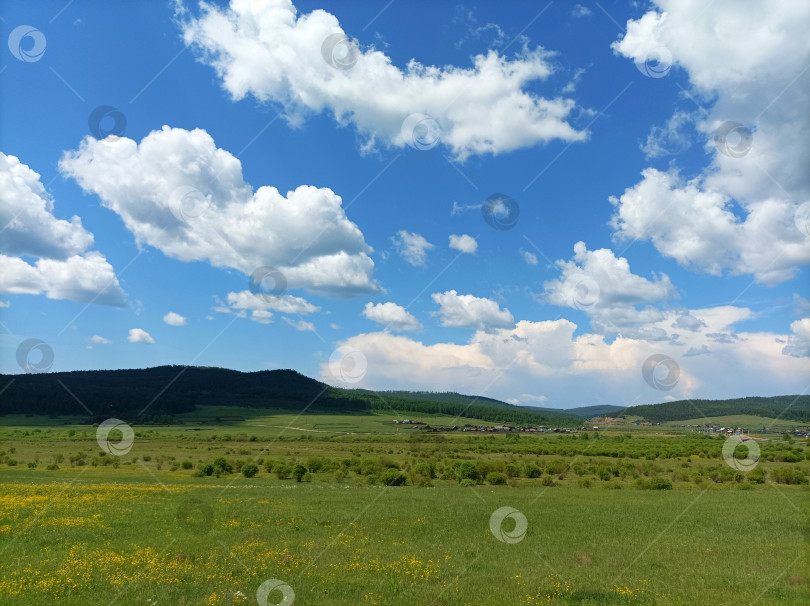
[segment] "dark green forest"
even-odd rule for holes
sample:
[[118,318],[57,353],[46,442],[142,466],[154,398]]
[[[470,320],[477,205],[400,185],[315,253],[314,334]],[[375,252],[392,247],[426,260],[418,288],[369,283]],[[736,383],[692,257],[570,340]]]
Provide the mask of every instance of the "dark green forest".
[[810,418],[810,396],[785,395],[769,397],[748,397],[725,400],[686,400],[629,407],[624,411],[623,416],[639,416],[650,422],[659,422],[694,419],[704,416],[709,417],[742,414],[807,422]]
[[367,390],[346,390],[332,387],[292,370],[245,372],[207,367],[162,366],[147,369],[86,371],[16,375],[0,375],[2,394],[0,414],[35,414],[53,416],[84,416],[94,423],[112,417],[140,423],[167,423],[175,421],[176,416],[195,411],[196,406],[226,406],[342,414],[372,411],[385,411],[405,416],[409,413],[431,413],[503,423],[557,426],[575,426],[581,423],[576,417],[563,413],[533,411],[503,403],[498,406],[486,405],[470,396],[449,402],[378,394]]
[[[394,391],[390,392],[335,388],[291,370],[277,370],[246,372],[210,367],[162,366],[146,369],[83,371],[38,374],[0,375],[0,414],[35,414],[56,417],[63,416],[84,417],[93,422],[115,417],[138,423],[169,423],[178,421],[178,416],[195,411],[197,406],[226,406],[339,414],[372,412],[390,413],[393,418],[403,418],[418,413],[459,417],[458,424],[464,424],[464,419],[478,419],[490,422],[516,425],[579,426],[585,421],[573,411],[514,406],[494,399],[452,393]],[[624,410],[623,416],[639,416],[651,422],[673,421],[708,416],[747,414],[806,422],[810,417],[810,396],[778,396],[774,397],[750,397],[719,401],[705,400],[681,401],[630,407]]]

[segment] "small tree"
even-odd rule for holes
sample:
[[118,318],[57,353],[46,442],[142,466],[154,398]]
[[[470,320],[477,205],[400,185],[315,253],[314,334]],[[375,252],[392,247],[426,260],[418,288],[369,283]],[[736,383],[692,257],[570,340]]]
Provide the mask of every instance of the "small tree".
[[307,468],[300,464],[296,464],[292,471],[292,474],[296,481],[297,482],[301,482],[304,476],[307,472]]
[[242,474],[247,478],[252,478],[256,476],[259,470],[257,464],[250,462],[243,465],[241,469]]

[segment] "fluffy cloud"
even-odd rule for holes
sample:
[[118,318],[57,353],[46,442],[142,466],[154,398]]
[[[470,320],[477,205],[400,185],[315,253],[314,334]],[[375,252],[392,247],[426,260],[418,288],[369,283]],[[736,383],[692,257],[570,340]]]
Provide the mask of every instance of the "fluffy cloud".
[[427,251],[435,247],[419,234],[400,230],[392,239],[400,255],[409,263],[414,266],[424,266],[426,263]]
[[[371,388],[416,388],[486,395],[507,401],[530,402],[525,394],[536,393],[540,384],[548,406],[572,406],[598,403],[625,404],[697,397],[716,398],[743,396],[753,393],[768,395],[795,393],[806,387],[806,360],[782,355],[786,334],[734,332],[734,324],[753,316],[751,310],[730,306],[685,311],[698,320],[703,324],[681,344],[675,339],[672,324],[685,310],[665,311],[656,326],[667,333],[664,341],[619,337],[608,343],[602,335],[587,333],[574,336],[578,326],[568,320],[542,321],[519,321],[512,328],[475,332],[467,343],[427,343],[400,336],[379,332],[356,335],[339,343],[360,351],[367,360],[367,369],[361,385]],[[673,391],[657,391],[643,380],[641,369],[645,361],[653,354],[669,355],[680,366],[680,377]],[[736,337],[727,343],[713,342],[708,334],[732,333]],[[321,375],[326,381],[332,376],[328,363],[323,363]]]
[[508,309],[501,309],[497,302],[486,298],[480,298],[470,295],[459,295],[454,289],[443,293],[434,293],[431,298],[442,307],[437,313],[441,320],[443,326],[471,328],[483,331],[491,331],[497,329],[514,327],[514,318]]
[[[574,100],[558,97],[547,99],[524,89],[548,77],[553,71],[548,52],[541,47],[532,50],[525,48],[511,61],[494,50],[474,57],[472,68],[426,66],[412,59],[403,71],[382,52],[344,44],[330,47],[327,37],[344,33],[336,17],[322,10],[299,16],[290,0],[232,0],[228,9],[204,3],[199,17],[184,15],[183,32],[185,41],[199,50],[201,60],[215,68],[225,90],[237,101],[250,94],[260,101],[282,104],[288,121],[297,126],[308,114],[329,112],[340,125],[353,124],[365,141],[364,149],[382,146],[402,147],[411,143],[412,133],[402,127],[407,116],[427,113],[438,123],[442,141],[459,160],[471,154],[496,154],[557,139],[568,141],[584,140],[587,136],[566,122],[575,106]],[[349,69],[336,69],[329,64],[336,59]]]
[[[17,158],[0,153],[0,220],[5,226],[0,235],[0,276],[0,292],[16,294],[45,294],[48,298],[69,300],[119,306],[124,304],[126,297],[120,286],[112,267],[99,252],[84,252],[94,241],[93,235],[84,229],[79,216],[74,216],[69,222],[55,217],[53,200],[41,183],[40,176]],[[20,257],[36,257],[33,265]]]
[[632,273],[626,258],[616,256],[610,249],[601,249],[589,251],[585,243],[580,241],[575,244],[573,261],[556,261],[562,275],[558,278],[544,283],[544,288],[550,304],[574,307],[583,278],[595,283],[598,289],[594,294],[599,304],[605,306],[654,301],[667,298],[674,294],[674,288],[668,276],[662,274],[650,280]]
[[749,214],[741,221],[732,210],[732,198],[718,189],[706,189],[700,177],[686,182],[674,171],[663,172],[648,167],[642,173],[643,179],[619,198],[610,198],[617,211],[611,222],[621,240],[650,240],[660,253],[676,260],[681,266],[719,276],[727,269],[733,274],[752,273],[760,283],[774,284],[790,279],[796,274],[799,265],[810,263],[810,239],[796,229],[794,222],[796,206],[787,199],[770,198],[749,204]]
[[572,261],[556,261],[561,273],[560,277],[544,283],[544,299],[551,304],[585,310],[590,317],[592,330],[601,334],[621,334],[625,337],[637,338],[656,341],[668,338],[666,331],[651,325],[663,319],[663,315],[658,309],[649,306],[640,310],[636,308],[636,304],[658,301],[675,295],[675,290],[666,274],[653,275],[651,280],[632,273],[627,258],[618,257],[609,249],[588,250],[584,242],[577,242],[574,247],[574,257]]
[[478,244],[475,238],[466,234],[464,235],[449,235],[449,244],[451,248],[458,250],[464,253],[472,254],[476,252]]
[[810,318],[803,318],[792,323],[790,327],[793,334],[789,337],[787,345],[782,349],[782,353],[788,356],[795,357],[810,357]]
[[93,335],[93,336],[89,338],[89,341],[94,344],[108,344],[112,342],[110,340],[98,335]]
[[129,342],[133,343],[137,343],[152,344],[155,342],[152,336],[147,332],[139,328],[134,328],[129,330],[128,338]]
[[[689,75],[691,100],[705,106],[694,124],[712,157],[710,163],[694,179],[682,179],[674,169],[664,172],[650,168],[642,172],[642,181],[611,202],[617,206],[613,224],[619,238],[650,240],[663,255],[676,259],[684,267],[712,274],[752,274],[758,282],[771,285],[793,278],[799,266],[810,263],[810,241],[793,220],[798,206],[810,197],[810,140],[806,122],[810,111],[810,91],[806,84],[806,67],[810,59],[810,41],[804,33],[810,20],[810,4],[773,1],[746,4],[745,11],[733,0],[714,1],[710,6],[699,0],[653,0],[657,8],[628,23],[626,35],[612,45],[615,52],[639,63],[648,59],[662,46],[671,53],[675,70],[682,69]],[[738,122],[752,133],[750,149],[733,154],[721,153],[725,146],[713,144],[718,126],[728,121]],[[742,140],[730,138],[727,143],[738,145]]]
[[81,255],[74,255],[65,260],[39,259],[32,265],[19,258],[0,255],[0,292],[15,294],[44,294],[51,299],[65,299],[80,302],[120,306],[124,304],[126,296],[121,289],[112,267],[100,253],[94,251]]
[[303,298],[287,294],[274,295],[267,293],[257,296],[248,290],[228,293],[227,304],[234,309],[259,310],[274,310],[282,313],[304,315],[316,312],[321,309]]
[[186,318],[174,312],[169,312],[163,317],[163,321],[167,324],[174,326],[185,326],[187,322]]
[[423,328],[420,322],[410,313],[403,307],[392,302],[374,304],[370,302],[366,304],[363,314],[366,318],[386,327],[388,329],[401,332],[408,331],[419,331]]
[[372,278],[374,264],[369,255],[371,251],[358,227],[345,216],[340,197],[329,189],[302,185],[284,196],[274,187],[264,186],[255,191],[243,179],[240,161],[228,152],[217,148],[212,138],[203,129],[189,131],[165,127],[151,133],[139,143],[127,138],[109,137],[101,142],[87,136],[77,151],[66,153],[60,162],[61,173],[75,179],[84,190],[98,195],[105,206],[119,214],[138,242],[154,246],[170,257],[184,261],[206,261],[215,266],[233,268],[248,274],[263,266],[273,266],[285,276],[288,287],[305,289],[325,296],[346,297],[377,292],[381,289]]

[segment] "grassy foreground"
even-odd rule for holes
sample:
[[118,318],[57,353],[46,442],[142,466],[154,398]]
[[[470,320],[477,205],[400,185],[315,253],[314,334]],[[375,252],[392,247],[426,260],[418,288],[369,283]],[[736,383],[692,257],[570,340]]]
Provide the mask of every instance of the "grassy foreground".
[[[0,604],[256,604],[258,590],[270,579],[283,580],[287,592],[266,590],[266,604],[570,604],[763,604],[806,603],[810,595],[810,493],[801,480],[809,469],[804,443],[762,445],[762,477],[736,473],[718,457],[723,440],[701,436],[638,434],[574,436],[497,436],[341,435],[287,430],[281,437],[269,421],[262,427],[212,428],[201,433],[171,428],[140,428],[131,449],[125,456],[101,455],[93,428],[4,427],[0,432]],[[286,476],[282,468],[298,463],[308,468],[302,482]],[[205,466],[219,458],[232,467],[205,475]],[[262,462],[253,478],[235,471],[252,461]],[[505,506],[517,511],[493,525],[493,514]],[[384,485],[382,478],[401,477],[405,485]]]

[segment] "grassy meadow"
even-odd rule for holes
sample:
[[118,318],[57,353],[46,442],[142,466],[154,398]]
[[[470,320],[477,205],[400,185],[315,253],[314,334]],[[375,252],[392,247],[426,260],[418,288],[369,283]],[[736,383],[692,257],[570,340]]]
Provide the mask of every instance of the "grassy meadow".
[[[810,598],[809,449],[805,441],[762,441],[759,462],[752,471],[738,471],[721,459],[722,438],[657,429],[534,435],[428,435],[391,423],[390,415],[281,415],[255,411],[242,422],[213,426],[137,426],[131,449],[121,457],[104,451],[96,441],[96,428],[37,418],[5,418],[0,429],[0,604],[255,604],[262,583],[276,578],[291,589],[266,591],[266,604],[610,604],[764,604],[805,603]],[[434,424],[450,424],[452,419],[420,418]]]

